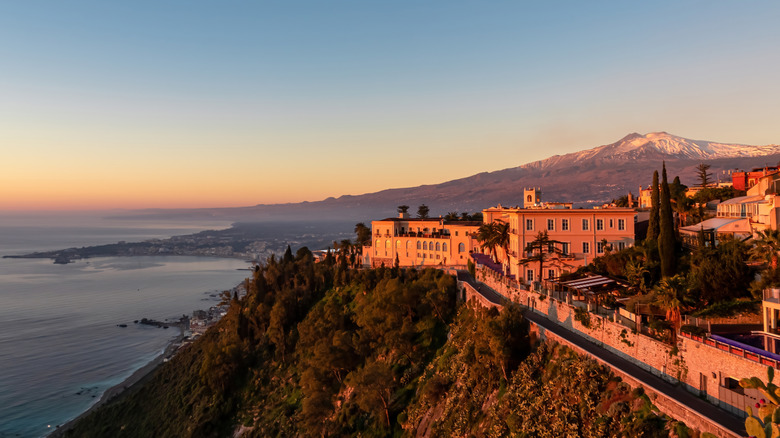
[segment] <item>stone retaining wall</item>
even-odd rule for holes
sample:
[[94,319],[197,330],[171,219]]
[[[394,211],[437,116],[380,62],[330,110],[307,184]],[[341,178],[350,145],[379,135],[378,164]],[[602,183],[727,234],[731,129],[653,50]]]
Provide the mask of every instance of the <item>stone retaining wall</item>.
[[478,279],[513,301],[525,305],[556,323],[580,334],[600,346],[628,360],[646,370],[672,383],[680,383],[691,392],[706,398],[714,404],[739,416],[745,417],[744,404],[754,404],[758,394],[751,390],[743,395],[728,388],[727,378],[738,381],[742,378],[756,376],[766,381],[766,365],[683,336],[678,337],[676,348],[610,320],[610,318],[589,313],[590,322],[586,326],[575,318],[575,305],[566,303],[509,285],[490,273],[486,275],[478,273]]

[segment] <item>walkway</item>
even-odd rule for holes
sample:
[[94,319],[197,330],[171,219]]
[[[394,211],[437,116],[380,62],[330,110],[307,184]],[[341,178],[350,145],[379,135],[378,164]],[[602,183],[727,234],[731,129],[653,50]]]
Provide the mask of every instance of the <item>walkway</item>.
[[[586,338],[559,325],[549,320],[543,315],[534,312],[526,308],[525,315],[528,320],[549,331],[582,349],[592,356],[614,368],[622,371],[635,379],[653,391],[663,394],[702,416],[739,436],[745,436],[744,421],[698,397],[681,386],[676,386],[656,376],[623,358],[593,343]],[[463,277],[459,271],[458,280],[467,282],[475,287],[480,286],[479,292],[489,300],[498,303],[503,303],[507,299],[486,285],[476,282],[467,272]],[[461,278],[467,276],[469,280]]]
[[467,271],[457,270],[457,280],[463,282],[467,283],[475,289],[475,290],[489,301],[495,304],[503,306],[506,303],[507,299],[502,295],[488,286],[476,281]]

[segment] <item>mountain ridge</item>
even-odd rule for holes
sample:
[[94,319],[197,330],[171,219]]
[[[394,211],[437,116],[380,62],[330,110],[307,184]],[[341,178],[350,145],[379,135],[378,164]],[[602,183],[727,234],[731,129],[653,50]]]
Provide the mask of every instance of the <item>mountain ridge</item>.
[[122,218],[142,217],[217,218],[238,221],[260,221],[272,219],[299,219],[315,215],[319,219],[342,220],[369,220],[395,214],[395,206],[403,204],[414,206],[427,203],[433,215],[444,214],[450,211],[477,211],[497,204],[512,205],[520,203],[524,187],[541,187],[543,199],[553,201],[572,202],[577,206],[596,205],[624,195],[630,191],[637,195],[639,186],[649,186],[653,170],[659,170],[665,161],[669,177],[679,176],[684,184],[691,185],[696,182],[696,166],[704,162],[712,166],[710,170],[716,179],[730,179],[729,171],[777,164],[780,159],[780,145],[775,144],[756,146],[688,139],[660,131],[646,134],[630,133],[616,142],[562,155],[554,155],[545,159],[490,172],[484,172],[435,184],[385,189],[375,192],[356,195],[347,194],[318,201],[280,204],[263,204],[247,207],[140,211]]

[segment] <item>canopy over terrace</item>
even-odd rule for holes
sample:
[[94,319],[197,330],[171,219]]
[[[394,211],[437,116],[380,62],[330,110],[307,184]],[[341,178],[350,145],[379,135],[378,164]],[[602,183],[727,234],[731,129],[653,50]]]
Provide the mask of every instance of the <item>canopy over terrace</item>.
[[567,291],[572,293],[574,299],[582,300],[586,297],[599,293],[610,292],[626,286],[613,279],[608,277],[597,275],[592,275],[583,278],[565,281],[553,280],[549,281],[553,290],[560,291]]

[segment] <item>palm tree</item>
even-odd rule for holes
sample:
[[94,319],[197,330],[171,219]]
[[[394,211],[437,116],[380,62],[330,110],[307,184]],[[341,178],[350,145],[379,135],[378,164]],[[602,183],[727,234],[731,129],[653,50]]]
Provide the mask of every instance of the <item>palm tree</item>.
[[562,242],[550,239],[546,230],[538,233],[535,239],[527,244],[524,250],[526,254],[532,254],[518,261],[518,265],[526,265],[535,262],[539,262],[539,280],[542,280],[543,268],[544,262],[550,254],[561,254],[562,250],[556,246]]
[[780,251],[780,230],[772,229],[769,229],[758,232],[759,239],[755,241],[755,246],[750,250],[751,257],[755,260],[763,260],[769,262],[773,271],[777,269],[778,261],[778,254]]
[[672,325],[672,341],[676,343],[676,334],[681,325],[681,310],[685,307],[691,305],[693,301],[688,284],[688,280],[684,274],[678,274],[671,277],[665,277],[661,279],[654,289],[656,294],[656,303],[666,310],[666,318]]
[[509,240],[509,224],[499,221],[493,221],[495,222],[482,224],[478,229],[476,239],[482,247],[487,248],[493,255],[494,262],[498,263],[497,256],[497,248],[502,248],[507,252]]
[[628,281],[631,285],[642,293],[644,293],[646,289],[645,275],[649,273],[649,271],[641,259],[632,259],[627,262],[625,266],[625,274]]

